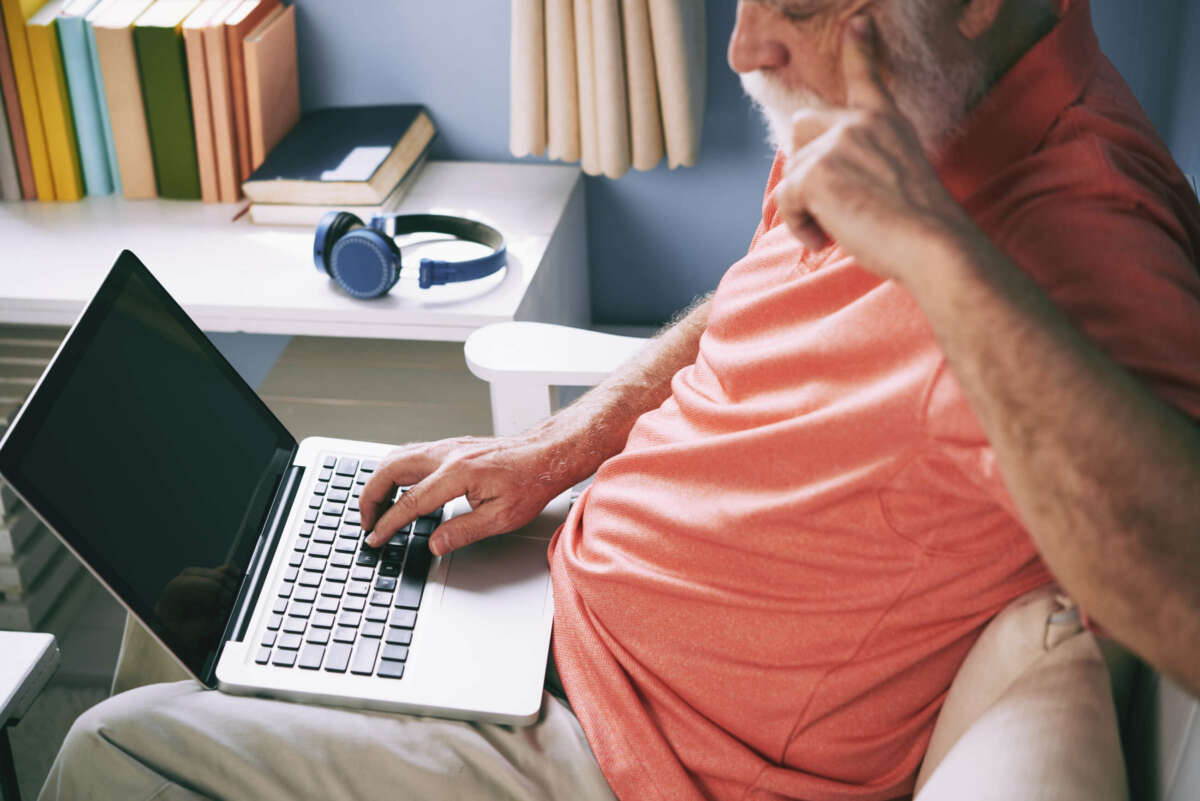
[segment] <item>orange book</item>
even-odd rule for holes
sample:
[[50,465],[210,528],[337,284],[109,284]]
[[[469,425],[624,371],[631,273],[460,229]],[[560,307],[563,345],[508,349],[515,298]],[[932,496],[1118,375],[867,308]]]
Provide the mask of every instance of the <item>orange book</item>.
[[213,131],[218,197],[221,203],[233,203],[242,195],[238,178],[236,136],[233,113],[230,76],[224,22],[229,16],[240,8],[245,0],[227,0],[216,12],[203,32],[205,58],[207,70],[211,120]]
[[230,84],[237,153],[237,181],[244,181],[252,173],[249,139],[249,119],[245,77],[243,44],[246,37],[253,31],[271,14],[282,5],[280,0],[244,0],[246,1],[227,17],[224,23],[229,70]]
[[256,169],[262,164],[267,154],[299,120],[300,106],[294,5],[279,9],[245,39],[244,49],[251,158],[251,169]]
[[207,68],[204,49],[203,32],[219,8],[225,4],[225,0],[204,0],[184,21],[182,27],[188,71],[189,90],[196,144],[197,161],[201,192],[201,199],[205,202],[218,202],[217,172]]

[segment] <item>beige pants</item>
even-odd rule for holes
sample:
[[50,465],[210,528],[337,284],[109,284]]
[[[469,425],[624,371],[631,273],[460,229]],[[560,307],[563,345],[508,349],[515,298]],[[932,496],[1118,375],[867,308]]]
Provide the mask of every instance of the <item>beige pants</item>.
[[99,704],[76,720],[39,796],[44,801],[194,801],[201,799],[268,801],[359,799],[363,801],[485,799],[612,801],[614,797],[598,767],[578,723],[566,703],[546,692],[538,722],[526,728],[458,722],[406,715],[368,712],[234,696],[205,689],[192,680],[135,688]]

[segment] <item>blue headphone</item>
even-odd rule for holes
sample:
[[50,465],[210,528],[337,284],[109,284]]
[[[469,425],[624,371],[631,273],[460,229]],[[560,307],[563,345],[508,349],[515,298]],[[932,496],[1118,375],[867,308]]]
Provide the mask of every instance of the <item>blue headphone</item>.
[[456,216],[424,214],[400,215],[375,215],[365,227],[360,218],[348,212],[334,211],[326,214],[319,223],[314,239],[313,258],[316,269],[327,274],[348,294],[363,299],[378,297],[387,293],[399,278],[402,265],[400,250],[394,240],[395,236],[419,232],[444,233],[459,239],[480,243],[493,249],[492,253],[478,258],[460,261],[446,261],[424,258],[419,265],[419,285],[422,290],[435,285],[478,279],[495,273],[506,265],[506,246],[503,235],[492,226]]

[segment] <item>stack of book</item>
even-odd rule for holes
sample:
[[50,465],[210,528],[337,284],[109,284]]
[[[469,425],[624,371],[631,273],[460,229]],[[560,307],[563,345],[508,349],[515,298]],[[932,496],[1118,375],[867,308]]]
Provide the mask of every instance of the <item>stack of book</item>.
[[[87,582],[82,565],[19,499],[10,487],[0,482],[0,629],[30,631],[42,628],[50,616],[80,602]],[[0,332],[0,436],[52,356],[60,338],[61,330],[5,327]]]
[[329,210],[347,210],[366,220],[373,215],[393,212],[416,180],[436,134],[435,125],[423,105],[382,105],[328,108],[307,112],[243,185],[244,193],[252,202],[248,212],[252,223],[314,225]]
[[294,7],[269,0],[1,0],[3,30],[0,39],[0,200],[73,201],[85,195],[122,194],[129,199],[158,197],[230,203],[240,199],[240,186],[298,119],[300,111]]

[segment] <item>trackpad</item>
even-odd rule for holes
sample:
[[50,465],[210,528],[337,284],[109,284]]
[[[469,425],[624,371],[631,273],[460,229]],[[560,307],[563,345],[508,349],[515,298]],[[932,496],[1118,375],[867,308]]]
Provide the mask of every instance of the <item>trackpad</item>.
[[513,604],[525,612],[537,613],[545,602],[548,577],[547,546],[544,540],[509,534],[490,537],[451,553],[442,599],[441,608],[470,613],[495,607],[497,603],[508,605]]

